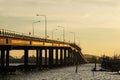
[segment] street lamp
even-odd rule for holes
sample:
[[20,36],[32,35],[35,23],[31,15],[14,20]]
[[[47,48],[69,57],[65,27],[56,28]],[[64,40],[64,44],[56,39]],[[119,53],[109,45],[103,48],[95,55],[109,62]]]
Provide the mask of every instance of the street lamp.
[[63,26],[57,26],[63,28],[63,43],[65,40],[65,30]]
[[45,41],[47,38],[47,19],[46,15],[41,15],[37,14],[36,16],[43,16],[45,19]]
[[74,34],[74,44],[75,42],[75,32],[69,32],[72,33]]
[[34,25],[35,23],[39,23],[41,21],[37,21],[32,23],[33,27],[33,37],[34,35]]
[[52,32],[52,41],[53,39],[53,32],[59,29],[54,29]]

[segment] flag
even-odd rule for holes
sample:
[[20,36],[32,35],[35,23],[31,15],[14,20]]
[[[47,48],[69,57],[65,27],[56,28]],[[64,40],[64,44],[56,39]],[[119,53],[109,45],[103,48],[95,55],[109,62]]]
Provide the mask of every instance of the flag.
[[29,32],[29,35],[31,35],[31,32]]
[[48,34],[46,38],[49,38]]
[[59,40],[59,38],[56,39]]

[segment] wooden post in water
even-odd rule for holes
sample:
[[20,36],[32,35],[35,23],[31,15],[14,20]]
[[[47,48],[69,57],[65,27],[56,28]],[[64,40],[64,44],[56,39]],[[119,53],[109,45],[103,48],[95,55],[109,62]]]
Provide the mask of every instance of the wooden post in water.
[[96,69],[96,56],[95,58],[95,71]]
[[94,61],[95,65],[94,67],[94,71],[96,71],[96,57],[94,57]]
[[92,70],[92,71],[96,71],[96,57],[94,57],[93,60],[94,60],[94,64],[95,64],[93,69]]
[[75,51],[75,56],[76,60],[75,58],[76,62],[76,71],[75,71],[77,74],[78,70],[78,57],[76,52]]
[[76,64],[76,74],[78,71],[78,64]]

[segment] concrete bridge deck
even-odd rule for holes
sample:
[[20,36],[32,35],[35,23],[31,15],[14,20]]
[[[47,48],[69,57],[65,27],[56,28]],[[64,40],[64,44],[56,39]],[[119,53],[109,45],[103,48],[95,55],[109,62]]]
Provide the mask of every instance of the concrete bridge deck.
[[[71,64],[72,65],[80,63],[84,63],[87,62],[83,55],[81,51],[81,48],[77,45],[73,43],[70,43],[61,41],[46,39],[41,38],[28,35],[21,34],[16,32],[2,29],[0,29],[0,44],[1,60],[1,69],[5,68],[6,67],[10,67],[9,64],[9,58],[10,50],[24,50],[24,68],[27,67],[28,67],[28,53],[29,55],[28,51],[31,50],[36,50],[36,65],[34,66],[40,66],[38,67],[49,65],[47,66],[54,67],[52,66],[62,65],[66,66]],[[46,65],[42,65],[42,59],[43,55],[42,57],[43,51],[42,53],[43,49],[45,52],[45,59],[44,64]],[[56,63],[54,65],[53,62],[54,58],[53,57],[55,54],[55,59]],[[60,59],[58,59],[58,54],[60,57]],[[49,58],[49,60],[46,59]],[[60,61],[60,63],[57,62]],[[6,55],[6,60],[5,58]],[[29,66],[30,68],[30,65]]]

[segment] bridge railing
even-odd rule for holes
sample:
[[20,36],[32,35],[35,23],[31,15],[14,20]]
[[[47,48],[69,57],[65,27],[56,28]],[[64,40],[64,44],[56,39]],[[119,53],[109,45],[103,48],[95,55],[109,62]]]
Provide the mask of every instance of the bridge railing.
[[36,36],[30,35],[26,33],[22,33],[14,31],[4,29],[0,29],[0,36],[3,37],[9,37],[13,38],[26,39],[37,41],[45,42],[56,43],[67,44],[65,43],[69,44],[66,42],[55,40],[47,39],[41,38],[38,36]]
[[[44,39],[44,38],[41,38],[37,36],[32,36],[33,35],[25,34],[25,33],[20,33],[21,32],[11,31],[12,30],[0,29],[0,35],[2,37],[3,36],[3,37],[7,37],[7,38],[10,37],[10,38],[18,38],[18,39],[21,39],[24,40],[24,39],[27,39],[30,44],[29,45],[33,45],[31,44],[31,39],[34,42],[34,41],[39,41],[43,43],[43,46],[46,46],[45,43],[47,44],[48,43],[49,44],[50,43],[51,45],[49,45],[49,46],[56,46],[52,44],[57,44],[57,46],[65,46],[66,47],[67,46],[67,47],[70,47],[75,50],[79,52],[83,59],[85,58],[83,56],[81,52],[81,48],[77,45],[75,43],[64,42],[64,41],[57,41],[58,40]],[[10,42],[10,41],[5,41],[5,42]],[[26,42],[26,41],[25,41]],[[8,43],[9,44],[9,43]],[[48,45],[47,46],[48,46]]]
[[[61,41],[48,39],[41,38],[38,36],[36,36],[30,35],[26,33],[22,33],[14,31],[4,29],[0,29],[0,36],[9,37],[15,38],[26,39],[35,40],[44,42],[57,43],[65,44],[66,46],[66,44],[72,46],[78,50],[81,50],[80,47],[79,48],[76,44],[68,42]],[[76,45],[76,46],[75,47],[75,45]]]
[[[0,29],[0,36],[9,37],[21,38],[25,38],[28,39],[26,38],[30,39],[31,38],[38,39],[38,36],[33,36],[26,33],[22,33],[14,31],[4,29]],[[39,39],[40,39],[40,38],[39,37]]]
[[0,36],[1,36],[14,37],[23,37],[23,33],[13,31],[4,29],[0,29]]

